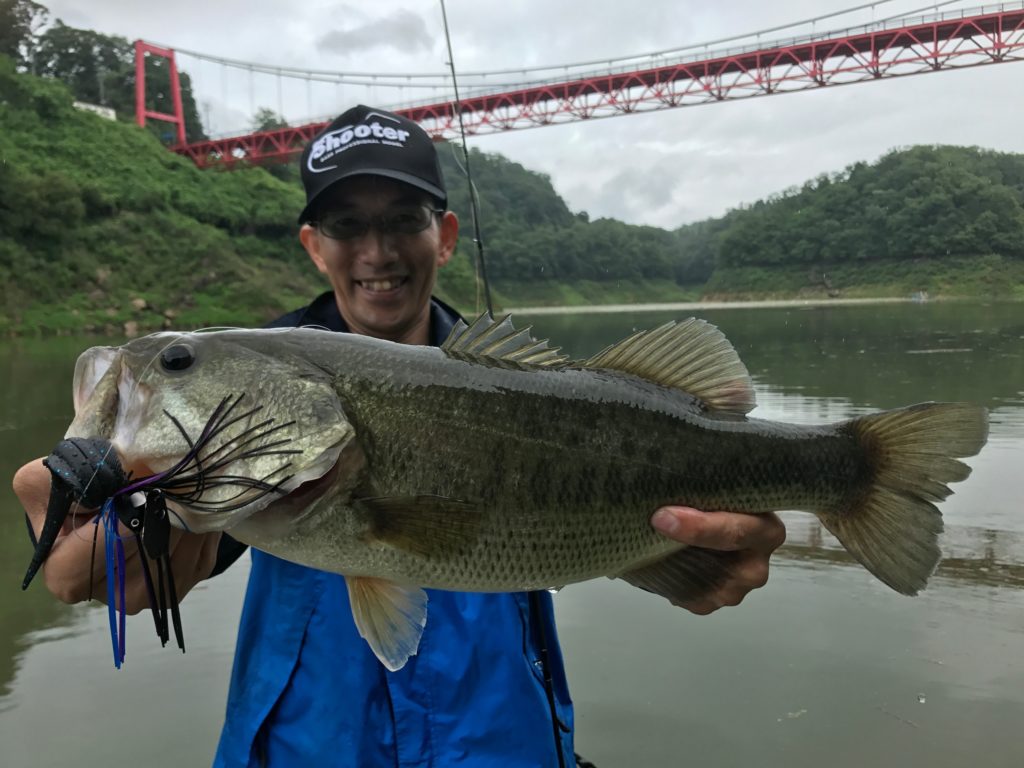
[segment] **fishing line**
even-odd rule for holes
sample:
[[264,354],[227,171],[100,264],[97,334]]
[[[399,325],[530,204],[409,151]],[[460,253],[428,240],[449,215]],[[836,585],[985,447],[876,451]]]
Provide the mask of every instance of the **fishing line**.
[[178,522],[179,526],[186,532],[190,533],[192,532],[180,515],[172,509],[169,506],[166,511],[170,515],[174,517]]
[[[473,221],[475,242],[477,246],[479,271],[484,287],[488,314],[493,317],[490,287],[486,272],[483,243],[480,228],[478,203],[472,178],[471,165],[458,90],[457,78],[444,0],[440,0],[454,93],[454,106],[457,112],[470,200],[470,208]],[[554,748],[557,756],[559,768],[565,768],[565,764],[559,728],[564,728],[557,711],[550,669],[550,660],[546,632],[541,614],[538,593],[532,592],[529,596],[532,618],[540,637],[540,662],[543,668],[544,686],[552,721]]]
[[444,0],[439,0],[441,8],[448,53],[448,62],[451,73],[454,95],[454,108],[457,114],[470,198],[470,208],[477,251],[478,279],[482,279],[488,315],[493,316],[493,311],[489,281],[487,276],[484,253],[484,249],[479,220],[479,212],[473,184],[470,157],[466,137],[452,46]]
[[[455,143],[450,143],[451,156],[457,168],[468,178],[466,167],[462,163],[459,158],[457,149]],[[482,283],[479,277],[479,271],[477,271],[475,307],[479,316],[481,287]],[[470,179],[469,184],[470,192],[473,200],[479,209],[480,199],[479,191],[475,184]]]

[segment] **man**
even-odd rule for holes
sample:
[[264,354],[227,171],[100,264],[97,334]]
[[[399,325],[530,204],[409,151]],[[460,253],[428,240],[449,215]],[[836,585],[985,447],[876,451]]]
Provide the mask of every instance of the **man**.
[[[215,764],[226,768],[238,766],[569,766],[573,764],[573,715],[555,630],[551,598],[547,593],[483,594],[429,591],[430,616],[417,653],[399,672],[386,672],[353,626],[344,579],[253,551],[250,581],[241,622],[225,722]],[[307,307],[280,318],[272,326],[319,325],[335,331],[360,333],[401,343],[440,345],[459,316],[431,295],[438,270],[452,257],[458,233],[458,218],[446,208],[446,192],[433,142],[416,124],[385,111],[360,106],[343,113],[305,149],[301,161],[307,204],[300,217],[300,241],[332,288]],[[700,614],[740,602],[747,592],[766,583],[769,555],[785,535],[778,519],[670,507],[656,512],[651,523],[664,534],[689,544],[738,552],[734,580],[686,608]],[[225,535],[193,535],[174,531],[171,559],[180,593],[229,566],[244,548]],[[44,571],[47,588],[65,602],[78,602],[88,595],[91,542],[65,535],[55,545]],[[46,470],[37,461],[19,470],[14,485],[37,531],[41,528],[49,482]],[[144,583],[134,563],[127,602],[133,612],[147,605]],[[91,578],[101,585],[103,575],[98,568]]]

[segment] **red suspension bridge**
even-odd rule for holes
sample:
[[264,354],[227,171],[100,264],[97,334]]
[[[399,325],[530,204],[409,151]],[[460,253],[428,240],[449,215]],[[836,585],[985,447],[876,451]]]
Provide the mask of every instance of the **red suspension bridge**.
[[[562,76],[487,86],[487,77],[551,70],[556,68],[466,74],[477,78],[457,105],[452,98],[400,105],[394,110],[416,121],[437,139],[451,139],[459,135],[459,111],[467,134],[482,134],[813,89],[1024,60],[1024,1],[920,17],[881,21],[857,28],[735,49],[705,49],[669,59],[663,54],[651,54],[647,63],[609,66],[600,71],[581,71],[585,65],[566,65]],[[136,117],[141,126],[150,118],[174,124],[177,140],[171,148],[202,166],[283,161],[294,158],[308,141],[326,125],[323,121],[230,137],[187,143],[175,51],[140,40],[135,43],[137,72]],[[146,110],[144,56],[166,57],[170,69],[173,115]],[[304,71],[306,79],[342,78],[339,73]],[[284,69],[234,62],[252,69],[281,73]],[[367,84],[387,75],[363,74]],[[403,75],[407,80],[438,75]]]

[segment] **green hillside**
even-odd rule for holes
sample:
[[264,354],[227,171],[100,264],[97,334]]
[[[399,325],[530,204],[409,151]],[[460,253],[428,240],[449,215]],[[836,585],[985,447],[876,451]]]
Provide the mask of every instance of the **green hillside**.
[[[975,295],[1024,298],[1024,156],[953,147],[917,147],[891,153],[872,165],[862,163],[723,216],[670,231],[589,217],[569,210],[548,179],[498,155],[472,152],[491,279],[499,306],[758,297],[904,295],[924,289],[932,295]],[[304,201],[294,168],[201,171],[163,146],[155,133],[135,127],[128,114],[113,122],[72,108],[72,92],[61,81],[19,73],[10,58],[0,57],[0,333],[85,332],[258,323],[307,301],[324,285],[297,242],[295,216]],[[441,154],[454,208],[464,223],[461,251],[442,273],[440,294],[471,314],[478,305],[467,189],[456,153],[444,145]]]
[[[121,331],[127,322],[142,330],[169,325],[180,327],[259,323],[304,302],[324,286],[297,241],[295,218],[304,198],[294,171],[251,168],[231,172],[203,171],[164,148],[154,134],[126,121],[110,121],[72,107],[72,93],[61,83],[16,72],[10,59],[0,56],[0,333]],[[569,251],[561,243],[585,247],[587,241],[603,241],[589,267],[599,280],[616,279],[646,260],[668,261],[677,250],[671,233],[614,222],[593,222],[570,212],[546,179],[498,156],[474,153],[486,243],[490,246],[497,300],[507,303],[516,297],[499,289],[504,278],[517,273],[526,281],[549,283],[552,277],[571,279],[539,246],[547,242],[553,255]],[[452,151],[441,149],[452,192],[452,203],[464,221],[462,250],[443,272],[440,294],[472,313],[477,295],[467,190]],[[676,290],[669,278],[654,289],[663,295]],[[639,284],[636,299],[649,293]],[[600,300],[595,292],[584,298]]]
[[150,132],[74,109],[69,91],[60,83],[15,73],[10,60],[0,57],[0,322],[0,332],[120,330],[125,322],[135,321],[145,328],[160,327],[167,312],[177,326],[256,322],[294,305],[318,286],[294,235],[294,218],[302,203],[302,192],[258,169],[229,173],[203,173],[186,160],[167,151]]
[[824,288],[845,295],[900,295],[919,290],[948,295],[1024,296],[1024,155],[950,146],[919,146],[889,153],[873,164],[857,162],[839,173],[821,177],[775,197],[735,211],[718,220],[680,229],[685,249],[703,252],[703,262],[714,265],[703,291],[712,296],[763,295],[766,290],[783,294]]

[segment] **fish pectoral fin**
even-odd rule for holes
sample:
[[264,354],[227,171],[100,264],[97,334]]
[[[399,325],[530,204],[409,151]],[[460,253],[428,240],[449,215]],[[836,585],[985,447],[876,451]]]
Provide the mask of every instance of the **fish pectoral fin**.
[[657,561],[633,570],[621,573],[618,577],[637,587],[664,597],[675,605],[681,606],[704,598],[711,594],[732,577],[733,570],[740,556],[739,552],[711,550],[698,547],[686,547]]
[[427,616],[427,594],[419,587],[406,587],[385,580],[366,577],[345,577],[354,620],[360,635],[365,639],[376,656],[389,671],[396,671],[402,668],[410,657],[416,654]]
[[354,506],[369,517],[369,535],[374,539],[403,550],[425,556],[440,557],[466,551],[477,542],[482,519],[479,505],[446,497],[427,495],[362,498],[353,502]]

